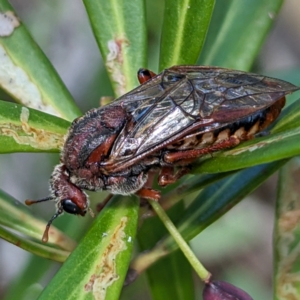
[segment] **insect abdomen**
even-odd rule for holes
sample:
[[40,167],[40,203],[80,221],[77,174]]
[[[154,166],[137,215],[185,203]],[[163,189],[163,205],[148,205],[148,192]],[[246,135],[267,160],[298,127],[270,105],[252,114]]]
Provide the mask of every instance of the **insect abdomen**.
[[260,132],[270,125],[277,118],[285,104],[285,96],[272,105],[264,110],[258,112],[254,114],[248,116],[237,121],[220,127],[216,129],[210,130],[204,130],[205,132],[203,134],[203,128],[201,128],[201,133],[197,135],[197,132],[193,133],[186,137],[174,143],[166,148],[170,150],[173,149],[177,151],[187,150],[194,149],[199,149],[204,148],[211,145],[216,144],[233,136],[237,137],[241,141],[250,139],[254,137],[254,135]]

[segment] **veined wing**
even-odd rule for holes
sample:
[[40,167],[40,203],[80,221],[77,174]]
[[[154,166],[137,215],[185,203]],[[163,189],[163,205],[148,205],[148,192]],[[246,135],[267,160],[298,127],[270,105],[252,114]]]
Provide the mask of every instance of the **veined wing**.
[[152,152],[161,149],[175,140],[196,131],[201,132],[215,129],[243,118],[268,107],[288,93],[297,90],[297,87],[284,81],[250,73],[214,67],[186,66],[178,66],[166,70],[149,81],[121,97],[115,102],[122,106],[131,115],[131,119],[119,135],[114,144],[108,163],[124,162],[136,158],[140,159]]

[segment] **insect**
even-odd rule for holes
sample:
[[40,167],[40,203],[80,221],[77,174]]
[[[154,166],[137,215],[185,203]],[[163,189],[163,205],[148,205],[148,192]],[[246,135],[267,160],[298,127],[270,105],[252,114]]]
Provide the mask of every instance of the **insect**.
[[159,192],[146,185],[149,171],[159,171],[158,184],[164,186],[175,182],[188,172],[190,164],[196,159],[203,155],[238,145],[241,141],[253,138],[255,134],[263,130],[277,118],[285,103],[285,95],[300,89],[288,82],[255,74],[215,67],[191,66],[174,66],[157,75],[145,69],[138,70],[138,78],[141,85],[106,106],[90,110],[81,117],[74,120],[67,134],[61,154],[60,163],[56,166],[50,179],[50,196],[40,200],[25,200],[28,205],[42,201],[55,200],[57,211],[48,223],[42,241],[47,242],[49,228],[54,219],[64,212],[84,216],[89,208],[89,200],[84,190],[95,191],[106,190],[113,194],[135,194],[143,198],[159,200],[160,196]]

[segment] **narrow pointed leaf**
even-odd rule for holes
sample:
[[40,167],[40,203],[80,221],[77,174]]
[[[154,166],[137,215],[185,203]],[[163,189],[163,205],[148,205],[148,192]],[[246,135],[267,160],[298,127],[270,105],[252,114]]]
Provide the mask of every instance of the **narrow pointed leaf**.
[[191,267],[189,263],[186,258],[180,250],[178,250],[165,257],[158,262],[147,271],[147,276],[149,284],[151,290],[152,300],[183,300],[188,299],[190,300],[195,299],[194,290],[192,271]]
[[[226,177],[234,173],[232,172],[222,172],[224,173],[207,174],[203,174],[192,176],[189,178],[183,178],[186,180],[182,180],[182,183],[167,193],[163,195],[160,201],[161,206],[166,210],[168,209],[180,200],[192,193],[199,191],[203,188]],[[147,215],[151,215],[149,212]]]
[[0,86],[17,101],[27,106],[47,112],[54,115],[57,115],[70,121],[81,114],[72,97],[48,59],[30,35],[12,7],[7,0],[0,0],[0,13],[7,18],[2,16],[0,25],[1,29],[8,28],[0,33]]
[[72,253],[59,271],[45,289],[39,298],[40,300],[47,299],[95,299],[118,300],[127,271],[131,255],[136,232],[138,216],[139,202],[136,197],[124,197],[118,196],[113,198],[96,219],[90,229],[76,249]]
[[[182,214],[181,219],[174,223],[185,240],[190,240],[223,215],[247,195],[254,190],[265,180],[287,162],[283,160],[267,164],[254,167],[238,172],[206,188],[195,198],[191,204]],[[132,265],[139,269],[145,270],[155,262],[173,251],[179,249],[171,236],[166,234],[152,250],[141,254],[133,261]]]
[[260,0],[246,1],[235,0],[231,1],[217,1],[214,13],[212,19],[210,29],[208,33],[208,37],[199,61],[199,65],[211,65],[242,70],[249,70],[251,67],[267,34],[281,6],[283,0]]
[[215,0],[168,0],[165,1],[164,20],[161,41],[160,70],[176,65],[195,64],[199,56],[206,37],[212,14],[215,2]]
[[44,258],[50,259],[59,262],[64,262],[68,256],[69,255],[68,251],[61,250],[53,248],[47,245],[43,245],[39,243],[31,241],[12,232],[0,226],[0,237],[10,243],[16,245],[20,248]]
[[83,0],[91,23],[94,34],[102,55],[104,62],[112,83],[115,95],[119,97],[139,84],[136,77],[137,70],[142,67],[146,67],[146,32],[145,9],[143,0],[122,1],[108,0]]
[[[268,164],[261,165],[240,171],[235,174],[216,183],[206,188],[197,196],[193,202],[182,215],[182,218],[177,225],[178,229],[186,240],[189,240],[198,234],[208,226],[227,212],[231,208],[243,199],[247,195],[258,187],[264,181],[282,166],[286,161],[282,160]],[[168,248],[172,245],[178,248],[170,238],[166,238],[168,239],[160,245],[163,247]]]
[[10,102],[0,101],[0,153],[23,152],[58,152],[62,146],[64,141],[64,137],[70,125],[69,122],[54,116]]
[[[147,270],[147,276],[152,297],[153,300],[173,300],[194,299],[194,289],[192,275],[192,269],[189,263],[181,251],[176,251],[159,261],[153,266]],[[167,230],[158,218],[152,218],[144,223],[138,234],[138,239],[141,250],[146,251],[152,248],[157,242],[157,240],[164,236],[167,232]],[[179,202],[167,212],[173,220],[174,220],[179,218],[184,207],[182,202]],[[168,281],[164,280],[168,277]]]
[[[40,241],[46,226],[46,222],[32,216],[28,208],[26,207],[14,198],[6,193],[0,189],[0,225],[4,226],[26,235]],[[73,250],[76,244],[74,241],[65,235],[60,231],[54,227],[52,227],[50,236],[49,243],[54,243],[61,248],[69,251]],[[12,235],[7,235],[8,233],[4,230],[0,236],[5,239],[12,243],[16,244],[21,247],[29,251],[38,255],[37,249],[40,248],[43,253],[41,256],[45,257],[44,251],[45,253],[47,247],[43,244],[36,244],[32,249],[26,245],[23,247],[21,243],[18,243],[18,236],[14,234]],[[51,256],[51,254],[55,249],[48,247],[51,250],[49,256]],[[27,242],[26,240],[22,239],[24,242],[23,244]]]
[[300,165],[299,158],[295,158],[281,169],[279,179],[279,187],[277,200],[274,239],[274,299],[278,299],[278,300],[291,298],[296,299],[300,299],[300,283],[298,279],[300,268],[299,262],[300,258],[299,245],[300,247],[300,225],[299,220],[300,200],[299,187]]

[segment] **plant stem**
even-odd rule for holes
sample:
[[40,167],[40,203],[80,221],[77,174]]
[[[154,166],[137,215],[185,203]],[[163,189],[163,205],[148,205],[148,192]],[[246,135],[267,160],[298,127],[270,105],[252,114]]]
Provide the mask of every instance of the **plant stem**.
[[205,268],[194,254],[189,246],[178,231],[177,229],[168,216],[157,201],[149,200],[149,202],[152,207],[167,229],[178,245],[181,250],[188,260],[195,271],[201,279],[205,282],[209,281],[211,275],[209,271],[205,269]]

